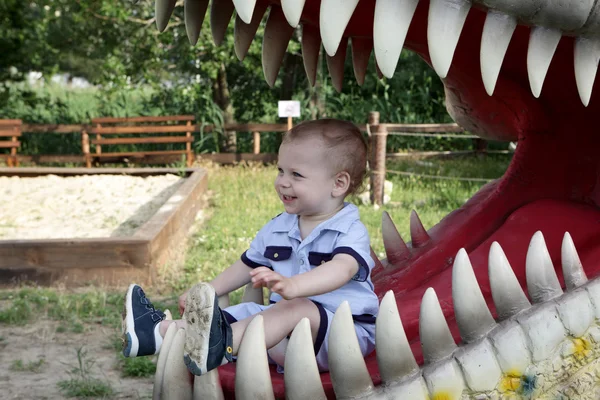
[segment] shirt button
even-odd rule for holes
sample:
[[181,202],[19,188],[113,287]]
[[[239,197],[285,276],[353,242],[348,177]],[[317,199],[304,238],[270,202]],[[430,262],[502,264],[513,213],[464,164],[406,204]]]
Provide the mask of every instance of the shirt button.
[[278,253],[274,253],[274,258],[278,258]]
[[302,259],[300,259],[300,264],[303,265],[304,265],[304,260]]

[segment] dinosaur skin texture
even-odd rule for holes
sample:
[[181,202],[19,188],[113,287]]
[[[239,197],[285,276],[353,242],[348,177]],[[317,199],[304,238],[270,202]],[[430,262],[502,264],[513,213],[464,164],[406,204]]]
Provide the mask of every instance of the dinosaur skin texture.
[[[430,228],[421,240],[415,241],[415,230],[408,250],[400,246],[386,246],[387,259],[379,261],[373,273],[373,281],[380,299],[389,290],[393,291],[404,329],[417,363],[422,365],[423,357],[419,335],[419,314],[424,293],[430,287],[434,289],[455,342],[461,344],[461,336],[455,319],[452,295],[452,267],[459,249],[464,248],[467,252],[484,298],[493,316],[497,316],[491,293],[488,272],[488,253],[494,240],[501,245],[521,286],[526,289],[526,258],[530,240],[536,231],[542,231],[561,286],[565,287],[561,267],[561,244],[565,231],[570,233],[588,278],[592,280],[597,277],[600,263],[600,135],[594,127],[600,104],[594,89],[588,107],[583,106],[577,89],[573,64],[574,38],[563,35],[554,54],[539,98],[534,97],[530,88],[526,63],[531,27],[518,24],[510,42],[493,95],[489,97],[484,88],[479,60],[482,33],[487,10],[474,5],[466,19],[448,74],[443,80],[448,112],[461,126],[486,139],[519,142],[512,162],[503,177],[485,186],[461,207]],[[419,1],[404,43],[404,48],[417,53],[431,66],[427,37],[429,1]],[[375,0],[361,0],[345,30],[344,37],[372,37]],[[307,0],[299,23],[319,27],[320,0]],[[218,368],[225,396],[233,398],[235,383],[235,363]],[[366,364],[375,386],[382,383],[375,353],[366,358]],[[284,378],[272,370],[271,375],[275,398],[285,398]],[[321,379],[328,397],[334,398],[330,374],[322,374]],[[523,389],[537,384],[521,376],[516,378]],[[510,376],[505,376],[505,386],[510,386]]]

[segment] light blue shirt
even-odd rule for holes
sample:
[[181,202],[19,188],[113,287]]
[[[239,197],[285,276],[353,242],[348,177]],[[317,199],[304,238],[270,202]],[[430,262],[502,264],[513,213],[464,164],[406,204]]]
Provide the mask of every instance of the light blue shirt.
[[[289,277],[309,271],[332,259],[338,253],[348,254],[355,258],[359,265],[358,273],[343,286],[331,292],[308,297],[334,313],[344,300],[348,301],[355,320],[362,322],[373,322],[378,310],[378,299],[373,290],[373,285],[370,277],[374,262],[370,254],[370,241],[367,229],[360,220],[358,208],[353,204],[345,203],[343,208],[334,216],[319,225],[302,241],[298,223],[298,216],[284,212],[273,219],[260,230],[252,242],[249,249],[241,256],[243,262],[251,268],[266,266],[284,276]],[[272,303],[283,299],[280,295],[272,292],[270,299]]]

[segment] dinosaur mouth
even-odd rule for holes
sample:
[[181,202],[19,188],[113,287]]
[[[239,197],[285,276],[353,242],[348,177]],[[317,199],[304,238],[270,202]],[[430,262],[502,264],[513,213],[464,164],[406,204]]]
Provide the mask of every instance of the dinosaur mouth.
[[[434,68],[445,84],[447,110],[461,126],[484,138],[519,142],[513,160],[503,177],[485,186],[461,207],[426,232],[415,212],[411,217],[411,241],[408,245],[401,239],[387,214],[383,218],[383,233],[387,258],[381,261],[373,272],[373,281],[380,298],[389,290],[393,290],[406,334],[417,361],[423,362],[419,340],[419,312],[423,295],[429,287],[434,289],[456,343],[462,341],[455,319],[452,295],[452,266],[460,249],[466,249],[479,285],[491,311],[496,316],[488,274],[488,258],[493,241],[500,244],[521,286],[526,287],[526,260],[531,238],[540,230],[562,287],[564,282],[561,270],[561,245],[565,232],[569,232],[587,276],[593,279],[599,275],[600,259],[600,135],[594,127],[600,104],[594,93],[596,70],[600,56],[600,3],[591,0],[554,2],[501,0],[484,0],[472,3],[464,0],[346,0],[216,1],[211,2],[211,26],[215,40],[219,42],[236,7],[235,51],[242,60],[265,13],[269,9],[263,42],[263,68],[266,81],[273,86],[295,25],[302,24],[302,51],[309,82],[314,83],[321,42],[325,49],[332,82],[341,91],[347,44],[350,42],[355,75],[360,84],[365,78],[370,53],[374,51],[379,73],[389,77],[394,73],[402,47],[417,53]],[[225,365],[220,374],[224,389],[234,388],[234,367]],[[366,359],[374,384],[380,383],[375,354]],[[282,377],[272,374],[275,396],[284,396]],[[203,21],[189,23],[186,14],[186,27],[192,41]],[[328,375],[321,379],[330,394],[331,388]],[[200,1],[204,5],[203,16],[209,1]]]

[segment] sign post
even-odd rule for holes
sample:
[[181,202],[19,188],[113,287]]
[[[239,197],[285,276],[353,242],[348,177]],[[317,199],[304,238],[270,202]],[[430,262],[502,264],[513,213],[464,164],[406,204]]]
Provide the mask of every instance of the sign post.
[[287,128],[288,130],[292,129],[292,117],[300,117],[300,101],[278,101],[278,113],[280,118],[287,118]]

